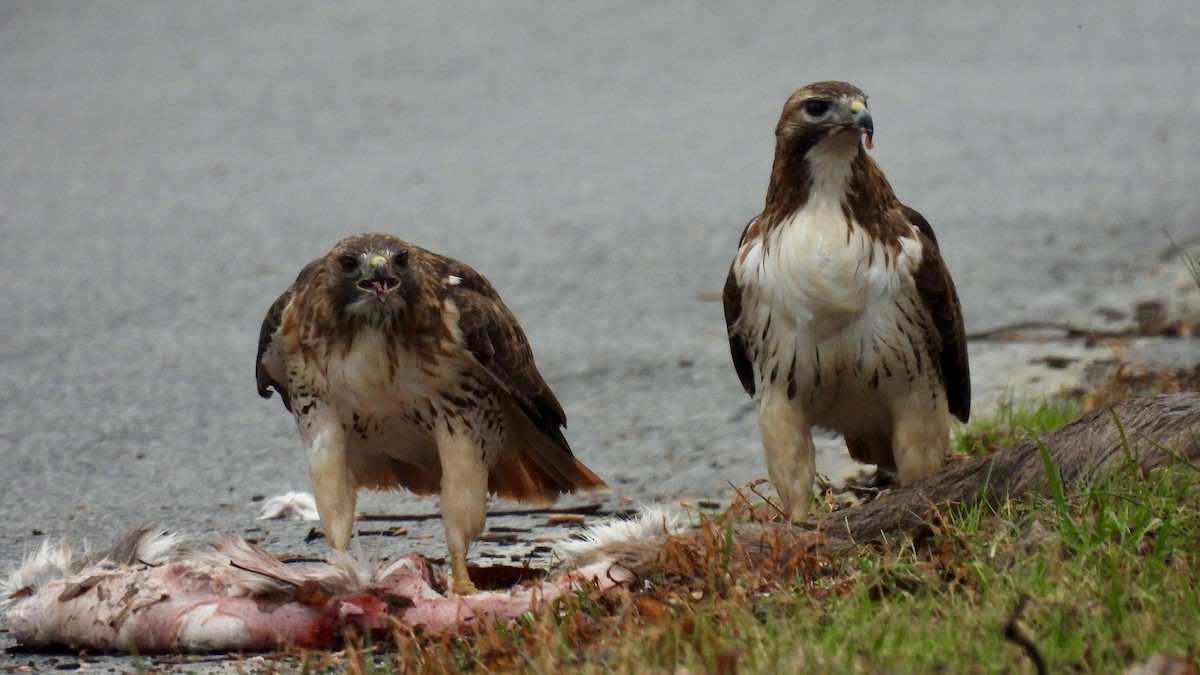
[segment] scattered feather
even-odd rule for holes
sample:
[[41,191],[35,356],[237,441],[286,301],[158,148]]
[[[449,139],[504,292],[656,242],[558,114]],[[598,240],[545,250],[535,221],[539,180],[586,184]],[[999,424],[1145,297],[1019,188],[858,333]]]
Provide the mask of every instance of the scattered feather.
[[303,492],[290,492],[274,497],[266,501],[263,505],[258,520],[289,520],[318,521],[319,517],[314,497],[311,493]]

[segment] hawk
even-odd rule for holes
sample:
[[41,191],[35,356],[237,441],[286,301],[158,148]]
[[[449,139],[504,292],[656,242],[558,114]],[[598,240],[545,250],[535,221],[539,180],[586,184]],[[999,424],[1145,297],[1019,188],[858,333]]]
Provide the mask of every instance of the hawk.
[[966,422],[970,405],[970,385],[963,322],[956,291],[929,223],[916,211],[899,202],[879,166],[869,156],[874,130],[865,92],[845,82],[819,82],[800,89],[787,100],[777,127],[774,162],[763,211],[745,227],[724,288],[723,301],[733,362],[743,387],[755,400],[768,472],[787,513],[796,521],[805,517],[815,475],[813,426],[841,432],[852,458],[876,465],[905,484],[936,471],[945,462],[950,436],[950,415]]
[[574,456],[561,430],[567,424],[562,407],[537,370],[526,336],[491,284],[471,267],[384,234],[363,234],[343,239],[327,255],[308,264],[269,310],[261,328],[256,367],[258,393],[268,399],[274,388],[293,415],[307,451],[308,465],[321,526],[333,550],[345,550],[352,535],[357,490],[405,488],[421,496],[439,492],[455,591],[464,594],[475,590],[467,574],[466,550],[484,527],[488,494],[529,503],[548,504],[565,492],[605,490],[606,484]]

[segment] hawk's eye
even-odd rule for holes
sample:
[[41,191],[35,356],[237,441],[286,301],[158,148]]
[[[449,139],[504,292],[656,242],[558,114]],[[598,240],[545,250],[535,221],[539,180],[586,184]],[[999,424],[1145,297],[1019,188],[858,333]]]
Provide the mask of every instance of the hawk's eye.
[[401,249],[394,255],[393,264],[396,269],[401,270],[407,267],[409,256],[409,252],[405,249]]
[[831,106],[831,102],[826,100],[816,99],[805,102],[804,107],[804,111],[809,115],[813,117],[820,117],[826,114],[829,110]]
[[359,268],[359,260],[357,256],[348,254],[340,257],[338,263],[341,269],[344,273],[349,274],[356,272]]

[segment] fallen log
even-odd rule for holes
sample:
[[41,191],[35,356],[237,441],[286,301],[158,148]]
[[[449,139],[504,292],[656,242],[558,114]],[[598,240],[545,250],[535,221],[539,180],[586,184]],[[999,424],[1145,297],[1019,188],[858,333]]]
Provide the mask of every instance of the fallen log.
[[955,462],[909,487],[895,490],[881,498],[813,519],[811,525],[832,537],[855,541],[873,540],[884,534],[905,532],[922,523],[931,506],[963,505],[981,502],[995,506],[1008,499],[1033,495],[1050,496],[1050,477],[1042,454],[1045,449],[1066,495],[1078,492],[1080,488],[1120,471],[1128,471],[1132,477],[1184,457],[1192,461],[1200,456],[1200,392],[1191,391],[1124,401],[1086,414],[1078,420],[1040,438],[1028,439],[987,455]]

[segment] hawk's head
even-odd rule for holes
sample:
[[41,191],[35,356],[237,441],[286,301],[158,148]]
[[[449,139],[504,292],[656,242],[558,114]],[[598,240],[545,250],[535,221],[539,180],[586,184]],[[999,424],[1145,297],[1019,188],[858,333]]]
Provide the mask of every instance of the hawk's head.
[[818,145],[824,150],[852,154],[857,153],[860,136],[866,135],[866,148],[872,148],[873,122],[866,104],[867,94],[847,82],[827,81],[811,84],[795,92],[786,102],[776,132],[778,149],[784,149],[801,158]]
[[393,313],[406,307],[417,290],[410,259],[414,254],[413,247],[397,237],[383,234],[363,234],[349,237],[339,242],[325,259],[327,277],[330,282],[335,311],[349,315],[367,316]]

